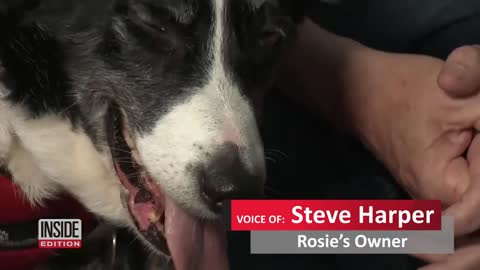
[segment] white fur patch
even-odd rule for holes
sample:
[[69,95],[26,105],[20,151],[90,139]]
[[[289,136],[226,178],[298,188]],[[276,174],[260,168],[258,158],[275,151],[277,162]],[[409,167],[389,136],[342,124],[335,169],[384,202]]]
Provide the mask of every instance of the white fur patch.
[[13,143],[8,162],[8,168],[12,173],[15,182],[22,190],[26,195],[27,200],[34,205],[42,205],[45,199],[53,199],[61,189],[57,184],[53,182],[45,176],[32,158],[31,154],[23,147],[18,143]]
[[[2,160],[5,160],[7,154],[10,150],[10,149],[12,142],[11,128],[9,124],[8,117],[9,119],[9,109],[7,105],[7,104],[2,103],[0,98],[0,165],[2,165]],[[0,92],[2,92],[2,86],[0,83]]]
[[80,130],[75,131],[69,121],[54,115],[47,115],[37,118],[28,118],[22,109],[5,101],[0,101],[0,120],[1,125],[0,130],[0,155],[2,163],[7,166],[11,173],[15,182],[21,187],[31,202],[38,203],[45,199],[50,198],[63,189],[70,193],[91,211],[118,224],[128,224],[130,219],[126,210],[121,203],[121,186],[111,165],[110,154],[100,154],[95,148],[88,136]]

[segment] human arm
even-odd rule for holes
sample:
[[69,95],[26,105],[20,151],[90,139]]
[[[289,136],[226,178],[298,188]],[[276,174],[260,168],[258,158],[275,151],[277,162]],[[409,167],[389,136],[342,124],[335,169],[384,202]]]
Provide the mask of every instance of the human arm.
[[[394,175],[397,180],[415,199],[436,199],[442,201],[448,213],[454,216],[457,236],[464,236],[480,228],[480,219],[475,210],[480,206],[479,166],[480,140],[474,131],[480,128],[480,49],[471,46],[457,50],[446,62],[427,56],[389,53],[373,50],[351,40],[335,35],[308,21],[300,27],[298,40],[286,61],[279,85],[284,93],[303,103],[311,110],[344,130],[360,138]],[[468,252],[479,248],[470,245],[455,256],[427,256],[421,257],[438,263],[448,259],[447,269],[463,269],[460,265],[477,258]],[[452,263],[459,267],[451,268]]]

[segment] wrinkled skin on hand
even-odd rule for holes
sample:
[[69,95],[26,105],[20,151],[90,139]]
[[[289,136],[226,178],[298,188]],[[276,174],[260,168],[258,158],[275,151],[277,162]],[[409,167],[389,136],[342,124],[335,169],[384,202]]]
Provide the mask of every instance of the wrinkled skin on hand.
[[[416,199],[430,199],[441,200],[446,210],[444,214],[454,216],[457,249],[455,254],[446,256],[415,255],[432,263],[424,268],[430,270],[449,270],[480,269],[480,242],[474,236],[480,229],[480,136],[480,58],[480,46],[467,46],[455,50],[445,62],[427,57],[411,56],[402,56],[401,62],[391,62],[392,67],[399,63],[410,66],[410,68],[392,68],[393,76],[399,80],[391,85],[383,83],[381,79],[372,82],[365,87],[365,91],[357,94],[352,101],[361,102],[365,112],[354,113],[354,122],[359,124],[358,129],[364,141],[376,155],[388,168],[404,188]],[[369,95],[368,89],[385,89],[381,91],[369,91],[375,95]]]

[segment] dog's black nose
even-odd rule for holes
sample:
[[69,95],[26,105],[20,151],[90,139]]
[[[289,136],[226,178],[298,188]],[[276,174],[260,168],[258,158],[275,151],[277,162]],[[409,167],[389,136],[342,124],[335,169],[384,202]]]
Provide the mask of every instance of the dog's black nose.
[[205,173],[202,181],[203,195],[208,204],[214,207],[220,206],[224,200],[235,199],[248,199],[263,197],[264,175],[263,171],[254,172],[246,168],[245,163],[241,160],[240,149],[235,143],[226,143],[219,147],[216,151],[205,168]]

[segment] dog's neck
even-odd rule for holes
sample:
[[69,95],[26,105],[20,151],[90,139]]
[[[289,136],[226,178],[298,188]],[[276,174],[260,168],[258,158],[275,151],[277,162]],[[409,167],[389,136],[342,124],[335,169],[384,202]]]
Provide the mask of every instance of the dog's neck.
[[[121,224],[125,222],[127,214],[122,206],[119,185],[111,167],[111,162],[108,155],[100,155],[88,136],[79,129],[74,129],[67,119],[54,115],[48,115],[32,118],[21,107],[2,100],[0,104],[0,159],[4,165],[11,173],[14,183],[21,188],[30,202],[34,204],[40,204],[46,200],[53,198],[66,191],[70,193],[83,196],[80,200],[87,205],[85,206],[99,215]],[[113,204],[102,204],[97,198],[101,198],[107,202],[117,202]],[[121,206],[117,208],[110,208],[113,206]],[[100,190],[101,194],[97,194]]]

